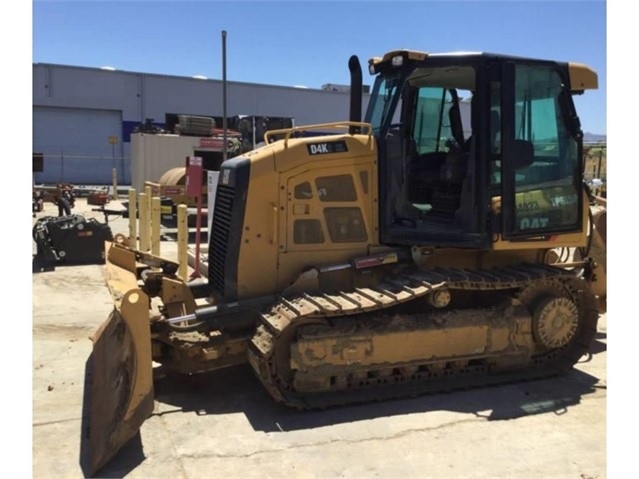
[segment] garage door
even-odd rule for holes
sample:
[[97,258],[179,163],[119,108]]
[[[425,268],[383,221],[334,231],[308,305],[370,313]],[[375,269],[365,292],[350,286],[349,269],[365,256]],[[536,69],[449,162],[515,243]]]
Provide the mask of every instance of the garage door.
[[33,107],[33,151],[44,153],[44,172],[34,173],[34,182],[49,184],[61,182],[67,182],[75,184],[111,184],[113,167],[117,169],[119,181],[125,182],[123,177],[125,169],[121,143],[122,120],[120,111],[45,107]]

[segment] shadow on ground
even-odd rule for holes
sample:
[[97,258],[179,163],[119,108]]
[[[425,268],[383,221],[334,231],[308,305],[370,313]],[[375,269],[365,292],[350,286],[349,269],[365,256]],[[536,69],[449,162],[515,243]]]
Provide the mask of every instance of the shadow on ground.
[[[605,387],[598,383],[600,379],[576,369],[556,377],[442,393],[434,393],[412,398],[390,400],[317,410],[301,411],[278,404],[268,395],[248,365],[243,365],[209,373],[191,376],[165,375],[155,381],[155,399],[162,407],[155,415],[194,413],[198,415],[220,415],[243,412],[255,430],[266,432],[282,432],[308,429],[375,418],[443,410],[470,414],[490,420],[507,420],[541,413],[566,414],[571,406],[578,405],[583,397]],[[140,435],[138,432],[99,473],[99,477],[122,477],[139,465],[144,459]],[[89,399],[87,392],[90,388],[90,360],[88,360],[85,387],[80,463],[87,478]],[[598,333],[590,352],[581,359],[581,363],[590,361],[593,355],[606,350],[605,334]]]
[[591,354],[598,354],[607,350],[607,332],[598,332],[595,336],[593,343],[591,345],[589,352]]
[[193,377],[162,379],[156,383],[156,400],[164,405],[176,406],[158,414],[186,413],[193,412],[199,415],[243,412],[255,430],[270,432],[299,430],[382,417],[445,410],[471,414],[491,420],[512,419],[533,414],[552,412],[563,415],[570,406],[578,404],[584,395],[595,392],[598,378],[576,370],[561,376],[548,379],[435,394],[428,394],[413,398],[391,400],[308,411],[300,411],[275,403],[265,391],[248,366]]

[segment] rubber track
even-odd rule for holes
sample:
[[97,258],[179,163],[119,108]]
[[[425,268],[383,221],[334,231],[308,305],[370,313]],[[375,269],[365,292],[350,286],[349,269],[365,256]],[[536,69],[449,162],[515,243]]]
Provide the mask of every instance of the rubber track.
[[[570,370],[580,357],[586,353],[595,334],[598,315],[595,299],[590,292],[587,283],[568,270],[553,266],[537,264],[522,264],[485,270],[475,270],[451,268],[437,268],[421,271],[381,283],[374,288],[364,288],[338,294],[304,295],[291,299],[281,299],[268,313],[261,315],[261,323],[249,347],[249,359],[263,384],[274,398],[290,406],[302,409],[326,407],[412,396],[549,377]],[[287,351],[297,326],[317,322],[317,318],[327,318],[377,312],[426,295],[438,289],[495,291],[513,289],[525,291],[546,285],[555,288],[567,288],[578,305],[582,322],[578,335],[568,346],[533,358],[529,367],[508,373],[491,374],[485,366],[470,366],[457,371],[415,373],[413,381],[394,377],[382,381],[374,379],[362,388],[310,394],[297,394],[285,383],[276,371],[278,346]]]

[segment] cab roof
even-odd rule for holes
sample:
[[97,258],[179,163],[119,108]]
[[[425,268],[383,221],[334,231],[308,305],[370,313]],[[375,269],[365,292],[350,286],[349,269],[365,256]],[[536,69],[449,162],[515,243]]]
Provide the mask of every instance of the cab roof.
[[[379,71],[379,67],[386,64],[392,64],[393,59],[400,56],[409,61],[418,62],[423,62],[429,57],[440,59],[451,58],[489,58],[498,59],[504,61],[510,60],[539,61],[550,61],[536,58],[483,52],[458,51],[443,53],[432,53],[423,51],[406,49],[391,50],[381,57],[374,57],[369,60],[369,68],[373,74]],[[593,69],[583,63],[569,62],[555,62],[567,65],[570,81],[572,91],[579,92],[588,89],[598,89],[598,75]]]

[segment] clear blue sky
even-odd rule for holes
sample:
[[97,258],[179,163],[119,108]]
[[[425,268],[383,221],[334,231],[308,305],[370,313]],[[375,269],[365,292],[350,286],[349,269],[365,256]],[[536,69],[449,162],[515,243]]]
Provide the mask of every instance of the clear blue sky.
[[[606,3],[602,1],[394,1],[232,1],[76,1],[36,0],[33,4],[33,62],[95,67],[108,65],[120,70],[188,76],[198,75],[222,79],[221,30],[227,31],[227,80],[317,88],[326,83],[349,83],[347,63],[350,54],[357,54],[364,66],[367,59],[401,47],[434,52],[463,51],[482,51],[586,63],[599,73],[600,90],[587,93],[576,100],[584,132],[606,134]],[[364,83],[372,83],[364,68]]]

